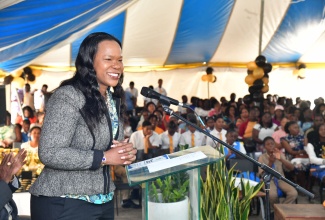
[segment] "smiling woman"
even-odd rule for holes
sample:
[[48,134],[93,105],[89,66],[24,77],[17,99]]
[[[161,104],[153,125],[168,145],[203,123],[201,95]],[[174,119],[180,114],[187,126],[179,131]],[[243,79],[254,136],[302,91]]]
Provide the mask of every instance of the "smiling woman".
[[124,99],[124,92],[122,87],[123,77],[123,65],[121,51],[121,44],[114,36],[101,32],[91,34],[85,38],[80,47],[76,61],[76,73],[72,78],[63,82],[53,94],[48,102],[46,116],[43,125],[39,148],[39,157],[45,168],[31,188],[31,217],[36,220],[47,219],[114,219],[114,205],[112,201],[115,187],[110,176],[110,165],[124,165],[132,163],[135,159],[136,149],[124,139],[122,116],[125,112]]

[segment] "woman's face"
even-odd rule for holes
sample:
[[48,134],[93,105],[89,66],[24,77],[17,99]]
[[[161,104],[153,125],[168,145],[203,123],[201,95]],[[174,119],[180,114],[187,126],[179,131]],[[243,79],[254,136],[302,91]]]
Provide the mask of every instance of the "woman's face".
[[93,64],[100,90],[102,94],[107,90],[107,87],[115,87],[118,83],[120,77],[123,72],[124,68],[122,60],[122,52],[120,47],[118,43],[114,41],[104,40],[98,44],[98,48],[94,58]]
[[30,117],[30,113],[26,108],[23,112],[23,114],[25,118],[29,118]]
[[33,129],[30,135],[31,135],[31,140],[35,142],[39,142],[41,132],[40,129],[36,128],[34,129]]
[[320,137],[325,138],[325,124],[322,124],[319,128],[319,133]]
[[247,109],[243,109],[241,113],[241,117],[244,118],[248,118],[249,114]]
[[292,124],[288,129],[291,135],[295,136],[299,134],[299,128],[298,124],[294,123],[296,124]]
[[264,114],[262,117],[262,122],[265,124],[270,123],[272,119],[270,114],[266,113],[268,114]]
[[229,114],[230,116],[234,116],[235,114],[235,108],[234,107],[230,107],[229,110]]
[[288,119],[287,118],[283,118],[281,121],[280,125],[282,129],[283,131],[286,124],[288,121]]
[[151,114],[156,110],[156,106],[153,104],[149,104],[147,108],[148,108],[148,110]]

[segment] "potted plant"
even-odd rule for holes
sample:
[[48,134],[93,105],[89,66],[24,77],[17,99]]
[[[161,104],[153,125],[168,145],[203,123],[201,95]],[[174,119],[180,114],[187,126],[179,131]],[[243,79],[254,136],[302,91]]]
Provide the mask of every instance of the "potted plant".
[[205,183],[201,178],[201,187],[200,214],[200,220],[222,220],[226,219],[237,220],[244,220],[248,219],[250,208],[250,203],[252,199],[258,192],[262,187],[264,183],[261,182],[255,186],[250,186],[248,182],[244,183],[243,179],[241,179],[241,192],[235,184],[235,180],[234,176],[233,169],[227,170],[224,159],[217,162],[217,163],[209,165],[207,168],[207,177]]
[[189,220],[189,203],[188,199],[189,179],[189,175],[185,172],[181,173],[177,173],[163,178],[159,178],[151,182],[149,186],[148,216],[148,219],[158,220],[161,219],[163,220],[168,219]]

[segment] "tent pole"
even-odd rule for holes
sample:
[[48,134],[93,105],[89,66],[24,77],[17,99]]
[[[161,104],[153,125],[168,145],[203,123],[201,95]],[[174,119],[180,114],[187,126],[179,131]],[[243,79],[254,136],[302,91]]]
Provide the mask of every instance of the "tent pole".
[[263,28],[264,12],[264,8],[265,0],[261,0],[261,4],[260,19],[260,24],[259,39],[259,43],[258,54],[261,55],[262,49],[262,42],[263,32]]

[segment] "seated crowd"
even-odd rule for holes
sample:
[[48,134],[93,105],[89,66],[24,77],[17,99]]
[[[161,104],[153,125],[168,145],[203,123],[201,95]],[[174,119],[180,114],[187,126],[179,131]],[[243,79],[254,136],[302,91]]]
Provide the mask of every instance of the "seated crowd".
[[[244,154],[260,153],[259,161],[265,163],[301,186],[307,188],[309,187],[310,171],[312,167],[311,175],[324,181],[325,171],[319,167],[325,163],[325,126],[324,122],[325,110],[324,98],[315,99],[315,108],[311,109],[310,102],[297,99],[295,104],[288,98],[269,95],[265,99],[258,102],[244,100],[240,97],[236,102],[236,96],[233,92],[228,101],[224,96],[219,101],[213,97],[209,99],[201,99],[197,97],[191,97],[189,104],[186,94],[182,96],[182,102],[190,106],[192,110],[180,107],[176,113],[186,118],[192,123],[202,127],[216,137],[237,149]],[[146,159],[192,147],[208,145],[220,150],[223,146],[201,133],[194,127],[186,124],[175,117],[167,115],[158,101],[144,98],[144,107],[137,107],[137,96],[134,92],[134,83],[130,82],[130,87],[126,91],[126,97],[130,102],[124,119],[124,134],[138,151],[137,156],[137,161],[141,161]],[[6,126],[0,127],[0,143],[3,148],[10,148],[15,143],[22,143],[22,147],[33,154],[37,154],[38,143],[45,112],[26,105],[22,108],[23,115],[16,118],[16,124],[12,125],[9,112],[7,116]],[[278,197],[275,189],[281,189],[286,195],[285,203],[292,203],[297,197],[296,190],[280,180],[272,182],[270,195],[271,204],[275,203]],[[123,191],[123,207],[130,207],[139,208],[129,198],[129,192]],[[121,165],[113,168],[115,176],[125,182],[126,180],[125,171]],[[224,148],[226,160],[237,157],[230,149]],[[161,79],[159,90],[164,92]],[[261,169],[258,174],[263,174]]]

